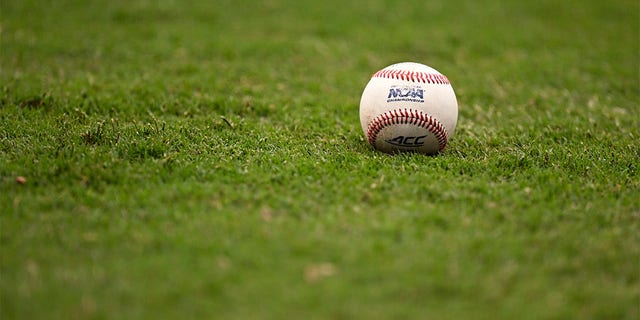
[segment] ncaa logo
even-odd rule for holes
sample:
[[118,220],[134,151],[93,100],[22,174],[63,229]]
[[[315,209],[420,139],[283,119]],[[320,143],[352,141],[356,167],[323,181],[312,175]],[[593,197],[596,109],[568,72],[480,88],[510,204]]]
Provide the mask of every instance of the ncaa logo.
[[395,86],[391,86],[388,93],[387,102],[403,101],[418,102],[424,102],[424,94],[425,90],[418,86],[408,87]]

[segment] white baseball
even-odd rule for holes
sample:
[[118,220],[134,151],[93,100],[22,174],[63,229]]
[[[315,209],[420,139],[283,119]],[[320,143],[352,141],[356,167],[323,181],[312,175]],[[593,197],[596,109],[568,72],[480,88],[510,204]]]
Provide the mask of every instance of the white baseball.
[[442,74],[429,66],[412,62],[404,62],[391,65],[375,73],[368,83],[363,92],[360,103],[360,118],[362,129],[370,144],[379,150],[388,153],[411,151],[427,154],[435,154],[444,149],[455,130],[457,121],[458,105],[454,91],[448,79]]

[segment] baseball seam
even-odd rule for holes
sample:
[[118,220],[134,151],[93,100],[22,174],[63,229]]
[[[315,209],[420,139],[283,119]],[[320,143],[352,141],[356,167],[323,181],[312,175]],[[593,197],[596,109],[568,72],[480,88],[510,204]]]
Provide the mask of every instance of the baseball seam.
[[443,150],[447,144],[448,140],[448,135],[445,128],[439,121],[428,115],[416,110],[404,108],[405,109],[396,109],[380,114],[373,119],[368,127],[367,134],[368,140],[370,144],[375,146],[375,141],[381,130],[387,127],[398,124],[410,124],[425,128],[430,132],[433,133],[438,141],[439,147],[438,151]]
[[371,78],[384,78],[401,80],[433,84],[451,84],[447,77],[441,74],[437,74],[405,70],[383,69],[374,74]]

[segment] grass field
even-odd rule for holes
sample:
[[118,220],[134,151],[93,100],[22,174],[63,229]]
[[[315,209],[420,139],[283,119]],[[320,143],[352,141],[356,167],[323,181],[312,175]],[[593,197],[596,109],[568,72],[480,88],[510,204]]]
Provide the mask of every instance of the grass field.
[[[640,2],[632,0],[586,1],[308,1],[66,1],[3,0],[0,11],[0,319],[639,319],[640,313]],[[458,129],[444,153],[434,157],[415,154],[387,155],[374,151],[366,141],[359,125],[358,104],[364,86],[373,72],[399,61],[417,61],[438,69],[452,81],[460,107]]]

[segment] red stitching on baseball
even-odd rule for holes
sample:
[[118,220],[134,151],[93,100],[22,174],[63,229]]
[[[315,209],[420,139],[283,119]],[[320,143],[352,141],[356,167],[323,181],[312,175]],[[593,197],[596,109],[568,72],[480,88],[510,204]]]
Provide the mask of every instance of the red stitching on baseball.
[[376,77],[417,82],[433,84],[450,84],[450,82],[446,76],[439,74],[428,73],[422,72],[417,72],[406,70],[402,70],[384,69],[375,73],[372,77]]
[[376,116],[368,127],[367,134],[368,140],[371,145],[375,145],[375,141],[381,130],[389,126],[397,124],[406,124],[410,123],[426,129],[435,135],[439,145],[439,151],[443,150],[447,144],[448,140],[448,135],[445,128],[440,122],[428,115],[416,110],[404,108],[399,110],[395,109]]

